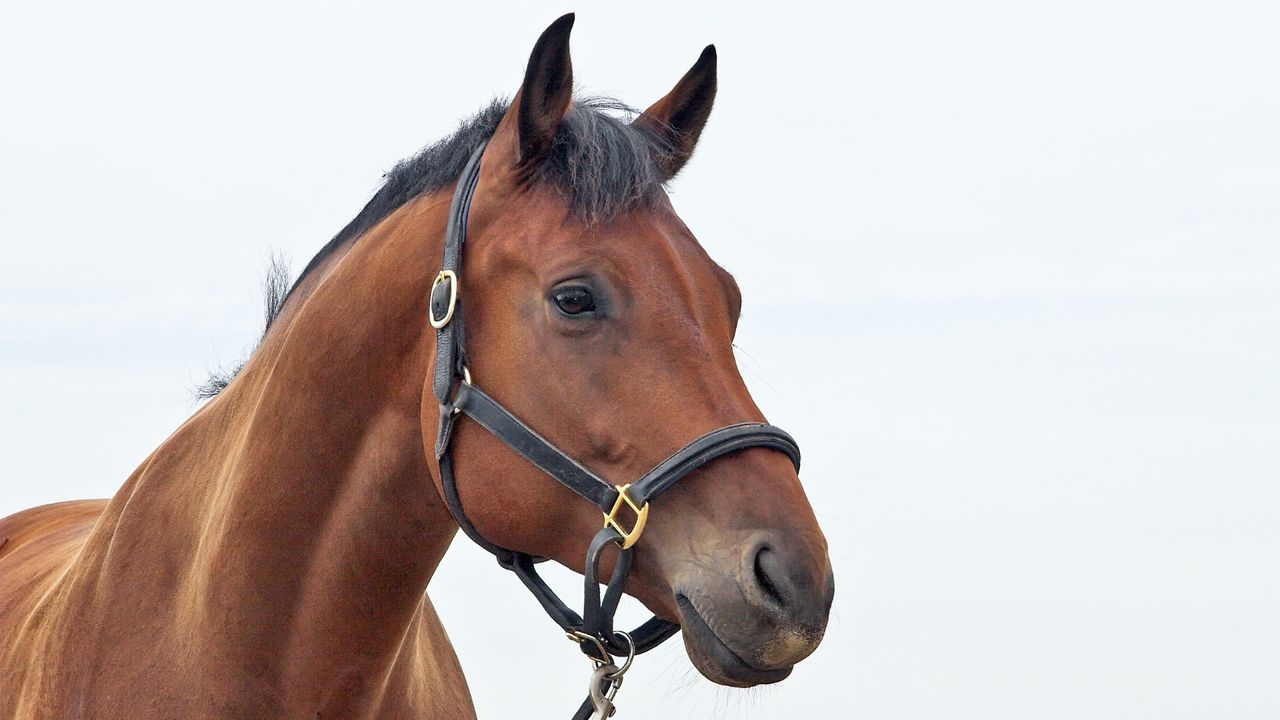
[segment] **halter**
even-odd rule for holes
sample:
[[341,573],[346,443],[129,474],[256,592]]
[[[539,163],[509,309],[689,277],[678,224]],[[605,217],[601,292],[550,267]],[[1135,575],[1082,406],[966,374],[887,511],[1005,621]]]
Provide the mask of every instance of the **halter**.
[[[469,209],[479,178],[484,143],[471,156],[454,190],[446,229],[442,268],[431,286],[429,319],[436,332],[437,345],[433,389],[439,402],[440,422],[435,447],[446,504],[455,521],[473,541],[495,555],[501,567],[513,571],[557,624],[598,665],[591,684],[591,695],[574,718],[581,718],[594,707],[598,717],[606,704],[611,714],[611,699],[634,655],[648,651],[679,631],[679,625],[654,617],[629,633],[613,630],[613,620],[631,564],[632,548],[642,535],[650,512],[650,502],[690,473],[720,457],[749,447],[765,447],[785,453],[799,471],[800,451],[791,436],[772,425],[750,422],[725,426],[702,435],[668,457],[633,483],[617,486],[607,482],[534,431],[472,382],[465,353],[460,280]],[[535,563],[546,559],[497,546],[484,538],[468,520],[458,495],[450,447],[453,426],[462,414],[474,420],[530,463],[603,511],[603,526],[589,544],[585,567],[584,603],[582,616],[568,607],[537,573]],[[612,543],[619,547],[618,557],[602,597],[597,577],[602,550]],[[627,659],[621,669],[613,665],[611,655]]]

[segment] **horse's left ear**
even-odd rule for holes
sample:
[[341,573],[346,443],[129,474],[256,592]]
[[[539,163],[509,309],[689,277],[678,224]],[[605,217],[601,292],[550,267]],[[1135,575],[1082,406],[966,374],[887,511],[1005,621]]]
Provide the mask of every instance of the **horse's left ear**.
[[572,94],[572,68],[569,50],[569,38],[576,15],[569,13],[559,18],[546,29],[535,45],[527,66],[524,81],[514,103],[518,113],[519,164],[528,167],[537,165],[553,143],[557,130],[569,107]]
[[714,45],[707,45],[698,60],[669,93],[636,118],[633,124],[654,136],[657,141],[657,162],[664,181],[671,179],[680,171],[690,158],[711,112],[717,88],[716,72],[717,57]]

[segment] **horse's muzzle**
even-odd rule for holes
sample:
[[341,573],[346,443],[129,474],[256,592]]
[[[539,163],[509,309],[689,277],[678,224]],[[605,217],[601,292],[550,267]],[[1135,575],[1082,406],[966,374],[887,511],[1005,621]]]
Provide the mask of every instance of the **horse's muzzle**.
[[692,564],[677,582],[676,602],[688,654],[697,668],[710,679],[721,684],[744,687],[781,681],[790,674],[795,664],[815,651],[824,634],[834,592],[834,580],[826,553],[805,542],[775,531],[756,531],[732,549],[721,543],[709,550],[714,559],[705,557]]

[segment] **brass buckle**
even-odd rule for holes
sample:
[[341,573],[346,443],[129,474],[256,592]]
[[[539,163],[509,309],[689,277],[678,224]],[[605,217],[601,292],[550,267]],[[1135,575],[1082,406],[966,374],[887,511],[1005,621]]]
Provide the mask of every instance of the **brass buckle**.
[[571,642],[580,645],[584,642],[590,641],[595,647],[599,654],[598,656],[587,655],[598,667],[611,662],[611,656],[601,640],[593,635],[575,629],[566,631],[566,636]]
[[[629,549],[638,541],[646,525],[649,509],[649,502],[640,507],[628,494],[629,484],[617,486],[618,497],[610,511],[604,515],[604,527],[615,529],[622,537],[622,549]],[[618,515],[624,504],[631,509],[635,516],[634,524],[630,530],[625,529],[618,519]]]
[[[605,646],[604,642],[598,637],[576,629],[566,630],[566,638],[580,647],[585,642],[591,642],[599,653],[599,657],[587,655],[598,668],[612,662],[612,656]],[[623,665],[614,672],[606,677],[610,680],[619,680],[631,667],[636,654],[636,644],[630,633],[616,629],[613,635],[622,637],[628,644],[628,653]]]
[[[429,322],[433,328],[440,329],[449,323],[454,314],[458,296],[458,278],[452,270],[442,270],[433,281],[429,297]],[[449,281],[449,299],[447,309],[443,318],[435,318],[434,294],[437,287],[444,281]]]

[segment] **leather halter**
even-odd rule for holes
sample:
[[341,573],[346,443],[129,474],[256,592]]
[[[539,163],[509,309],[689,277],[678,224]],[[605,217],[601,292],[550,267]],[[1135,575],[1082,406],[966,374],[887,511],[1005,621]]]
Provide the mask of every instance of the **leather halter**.
[[[501,566],[514,572],[533,594],[552,619],[598,663],[610,663],[610,654],[622,657],[645,652],[674,634],[680,626],[654,616],[628,635],[613,631],[613,619],[631,563],[631,548],[642,532],[649,512],[649,502],[690,473],[724,455],[749,447],[765,447],[785,453],[798,471],[800,463],[799,448],[789,434],[771,425],[751,422],[725,426],[698,437],[629,485],[614,486],[552,444],[472,383],[467,365],[459,284],[469,209],[478,180],[484,144],[473,153],[454,190],[446,230],[442,268],[431,287],[430,322],[436,329],[437,347],[433,386],[440,408],[439,430],[435,447],[446,503],[456,522],[472,540],[495,555]],[[531,463],[580,496],[598,506],[604,515],[604,526],[593,538],[587,551],[583,615],[571,610],[538,575],[534,564],[544,559],[498,546],[486,540],[468,520],[457,491],[449,442],[455,422],[463,414],[482,426]],[[611,543],[619,545],[619,556],[602,598],[597,575],[601,551]],[[629,530],[619,516],[625,507],[636,516]]]

